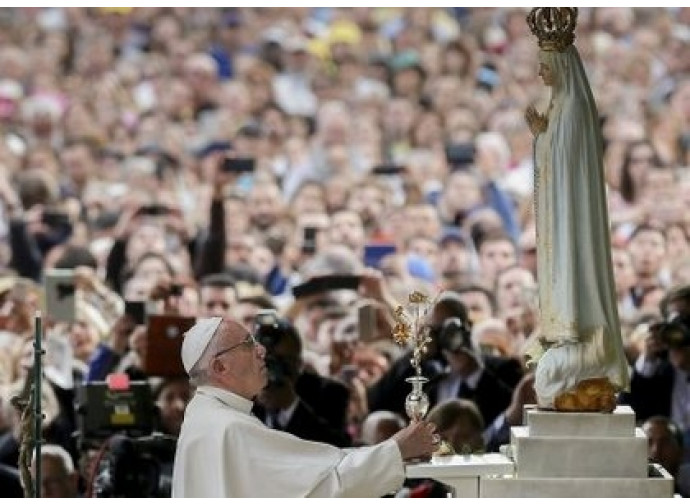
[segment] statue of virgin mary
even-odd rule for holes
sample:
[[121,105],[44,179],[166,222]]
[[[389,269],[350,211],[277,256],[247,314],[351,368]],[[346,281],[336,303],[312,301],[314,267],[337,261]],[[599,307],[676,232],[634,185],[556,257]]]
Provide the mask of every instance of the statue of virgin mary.
[[612,411],[615,407],[615,393],[629,387],[629,372],[623,349],[615,295],[610,243],[610,232],[604,181],[602,137],[597,109],[582,62],[573,42],[577,8],[539,8],[531,10],[528,20],[532,32],[539,37],[540,77],[553,90],[547,113],[542,116],[532,108],[527,110],[526,119],[536,137],[534,146],[538,284],[541,335],[547,349],[538,362],[535,377],[535,389],[540,407],[572,411]]

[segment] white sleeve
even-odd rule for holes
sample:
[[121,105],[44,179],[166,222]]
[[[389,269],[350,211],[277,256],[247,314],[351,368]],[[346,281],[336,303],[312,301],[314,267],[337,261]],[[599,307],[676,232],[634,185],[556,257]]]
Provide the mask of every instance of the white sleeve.
[[651,377],[657,370],[659,363],[659,359],[648,360],[643,352],[637,359],[634,364],[634,368],[637,373],[645,377]]
[[382,443],[369,447],[365,447],[349,450],[333,470],[309,493],[308,497],[348,497],[352,498],[367,497],[380,497],[396,491],[402,486],[405,476],[404,464],[396,441],[390,439]]
[[482,436],[486,447],[492,439],[503,429],[506,423],[506,416],[504,411],[496,417],[496,419],[483,431]]

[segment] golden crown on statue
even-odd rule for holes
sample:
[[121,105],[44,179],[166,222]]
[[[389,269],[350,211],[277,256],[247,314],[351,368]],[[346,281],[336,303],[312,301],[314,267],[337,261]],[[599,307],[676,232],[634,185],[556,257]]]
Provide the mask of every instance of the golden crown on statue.
[[563,51],[572,44],[575,38],[574,32],[577,22],[578,8],[557,8],[541,7],[532,9],[527,16],[527,22],[531,32],[538,38],[540,49],[547,51]]

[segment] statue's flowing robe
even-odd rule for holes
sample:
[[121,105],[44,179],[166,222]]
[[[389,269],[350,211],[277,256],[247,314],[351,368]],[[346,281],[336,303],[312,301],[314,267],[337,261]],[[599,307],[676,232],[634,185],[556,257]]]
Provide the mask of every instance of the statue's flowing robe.
[[534,381],[540,407],[552,407],[556,396],[573,388],[583,379],[606,377],[619,389],[628,389],[629,374],[622,343],[611,260],[610,233],[604,177],[602,139],[597,110],[582,63],[575,47],[571,46],[563,52],[540,51],[540,60],[551,68],[554,78],[552,103],[547,114],[548,124],[546,131],[537,136],[535,143],[535,202],[537,238],[537,271],[538,275],[541,335],[552,344],[539,361]]

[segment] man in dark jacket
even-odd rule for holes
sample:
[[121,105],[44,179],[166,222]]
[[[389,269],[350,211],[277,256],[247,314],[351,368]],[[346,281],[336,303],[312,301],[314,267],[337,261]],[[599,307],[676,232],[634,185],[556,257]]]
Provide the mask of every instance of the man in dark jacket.
[[349,398],[349,391],[345,385],[303,370],[301,355],[302,347],[299,335],[294,327],[286,320],[271,314],[259,314],[257,320],[256,338],[266,349],[265,361],[268,373],[268,384],[257,398],[254,412],[269,427],[286,431],[303,439],[328,443],[341,447],[351,446],[351,440],[345,428],[345,419]]

